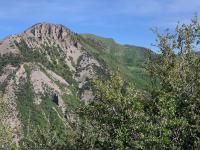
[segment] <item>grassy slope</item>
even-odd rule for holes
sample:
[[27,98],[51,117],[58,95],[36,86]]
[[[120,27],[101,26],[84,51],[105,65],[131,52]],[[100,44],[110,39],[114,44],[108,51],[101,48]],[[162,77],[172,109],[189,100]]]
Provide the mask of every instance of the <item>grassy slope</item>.
[[82,43],[84,42],[88,49],[89,46],[92,52],[99,59],[104,61],[109,67],[116,71],[117,70],[129,81],[133,82],[138,87],[142,89],[145,89],[148,83],[148,80],[145,72],[143,68],[142,70],[142,65],[144,64],[145,60],[145,55],[147,55],[148,51],[147,49],[140,47],[128,45],[121,45],[115,42],[113,39],[100,37],[95,35],[89,34],[82,34],[80,39],[83,39]]

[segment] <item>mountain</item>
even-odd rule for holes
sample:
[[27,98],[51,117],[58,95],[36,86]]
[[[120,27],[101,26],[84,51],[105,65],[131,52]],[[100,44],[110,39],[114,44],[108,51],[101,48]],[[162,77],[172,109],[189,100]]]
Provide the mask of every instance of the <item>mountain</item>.
[[86,103],[94,98],[89,81],[95,73],[100,79],[108,78],[113,72],[117,71],[128,81],[135,83],[140,89],[144,89],[148,83],[146,75],[141,66],[144,63],[146,55],[149,51],[144,48],[135,46],[118,44],[113,39],[105,38],[89,34],[84,34],[80,35],[71,31],[63,25],[59,25],[46,23],[39,23],[22,32],[24,33],[11,36],[5,39],[0,42],[0,105],[4,110],[4,116],[0,116],[1,123],[5,124],[11,128],[15,142],[18,143],[19,139],[28,133],[30,126],[45,126],[46,122],[44,118],[48,115],[51,115],[51,119],[56,125],[57,131],[63,126],[59,123],[59,119],[73,119],[73,110],[82,102]]

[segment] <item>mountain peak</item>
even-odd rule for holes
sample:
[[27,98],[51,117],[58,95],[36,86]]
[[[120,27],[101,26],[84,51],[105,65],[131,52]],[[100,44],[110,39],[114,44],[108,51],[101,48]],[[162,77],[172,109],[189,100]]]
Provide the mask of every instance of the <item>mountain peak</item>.
[[38,23],[27,29],[24,33],[29,35],[27,36],[34,36],[40,39],[47,37],[55,39],[62,39],[66,37],[70,32],[71,31],[64,26],[60,24],[54,24],[43,22],[42,23]]
[[45,22],[41,22],[37,23],[31,26],[30,28],[36,28],[44,26],[48,26],[51,27],[49,26],[54,27],[52,26],[57,27],[65,27],[61,24],[58,24]]

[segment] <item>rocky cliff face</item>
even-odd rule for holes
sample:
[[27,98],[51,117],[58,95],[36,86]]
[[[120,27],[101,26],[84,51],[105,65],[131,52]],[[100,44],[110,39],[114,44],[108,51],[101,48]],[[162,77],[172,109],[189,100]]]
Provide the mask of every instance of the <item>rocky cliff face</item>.
[[[88,52],[87,48],[81,40],[79,36],[63,26],[59,25],[44,23],[40,23],[33,26],[22,33],[17,35],[11,36],[3,40],[0,44],[0,66],[0,102],[7,105],[5,118],[4,116],[2,121],[12,129],[15,141],[18,141],[25,131],[28,124],[28,119],[32,119],[35,117],[33,113],[42,113],[39,111],[43,111],[42,107],[48,103],[49,107],[53,107],[64,118],[66,111],[69,112],[73,106],[78,104],[80,100],[86,102],[93,99],[93,95],[91,89],[87,86],[88,82],[97,69],[105,74],[109,74],[109,69],[103,64]],[[55,96],[58,102],[55,103]]]

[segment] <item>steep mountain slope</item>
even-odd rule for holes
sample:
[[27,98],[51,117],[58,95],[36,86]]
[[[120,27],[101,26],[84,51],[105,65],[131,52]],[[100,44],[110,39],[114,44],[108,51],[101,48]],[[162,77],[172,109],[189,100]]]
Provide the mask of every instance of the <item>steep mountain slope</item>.
[[143,68],[142,70],[142,65],[144,64],[146,57],[150,54],[154,55],[153,54],[153,52],[146,49],[146,48],[130,45],[123,45],[116,43],[113,39],[109,38],[105,38],[90,34],[84,34],[80,35],[93,47],[97,50],[93,53],[97,53],[97,57],[104,60],[108,66],[114,70],[118,70],[126,79],[131,81],[136,84],[136,86],[142,89],[146,88],[146,87],[148,83],[148,79],[144,70]]
[[125,45],[125,46],[117,44],[112,40],[90,35],[79,35],[72,32],[64,26],[45,23],[40,23],[33,26],[20,34],[9,37],[0,42],[0,105],[5,107],[6,111],[4,116],[0,118],[2,123],[7,125],[11,128],[16,143],[23,136],[30,132],[30,126],[33,127],[40,126],[41,128],[45,126],[47,122],[45,118],[49,115],[53,126],[56,123],[57,132],[61,132],[62,124],[59,124],[59,120],[72,119],[73,117],[73,109],[82,101],[86,102],[92,100],[93,96],[88,80],[92,77],[94,73],[101,77],[109,76],[114,71],[119,70],[127,80],[135,81],[138,86],[143,87],[145,86],[145,81],[142,77],[144,73],[140,66],[142,62],[144,62],[145,57],[144,55],[147,51],[143,48]]

